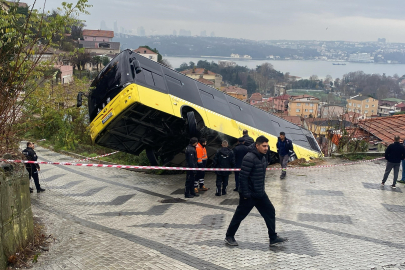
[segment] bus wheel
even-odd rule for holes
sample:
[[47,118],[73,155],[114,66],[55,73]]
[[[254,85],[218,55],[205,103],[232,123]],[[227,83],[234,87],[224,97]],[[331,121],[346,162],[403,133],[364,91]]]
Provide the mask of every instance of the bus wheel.
[[158,164],[156,156],[153,150],[151,149],[146,149],[145,152],[151,166],[158,166]]
[[199,133],[197,129],[197,125],[194,113],[195,112],[191,111],[187,113],[188,126],[188,130],[190,137],[198,137]]

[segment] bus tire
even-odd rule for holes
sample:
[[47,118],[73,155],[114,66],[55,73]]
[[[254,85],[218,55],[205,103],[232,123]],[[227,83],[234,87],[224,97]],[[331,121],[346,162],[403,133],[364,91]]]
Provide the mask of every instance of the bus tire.
[[198,137],[197,123],[196,122],[195,116],[193,111],[191,111],[187,113],[188,128],[188,132],[191,138],[192,137]]
[[151,149],[146,149],[145,152],[151,166],[158,166],[158,162],[155,154],[153,150]]

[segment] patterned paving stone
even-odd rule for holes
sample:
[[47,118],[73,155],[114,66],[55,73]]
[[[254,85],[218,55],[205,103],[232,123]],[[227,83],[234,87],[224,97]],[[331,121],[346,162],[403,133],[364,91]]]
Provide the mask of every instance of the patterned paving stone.
[[[67,174],[58,174],[56,175],[48,176],[44,178],[41,179],[41,181],[48,182],[50,182],[58,179],[66,175]],[[45,171],[41,169],[42,172]],[[49,170],[44,170],[46,171],[50,170],[48,169]]]
[[351,218],[350,216],[338,215],[331,215],[319,214],[299,213],[298,216],[298,220],[301,221],[323,222],[337,223],[352,224]]
[[396,189],[392,189],[388,183],[385,184],[385,186],[381,186],[380,183],[364,183],[363,181],[362,185],[363,183],[364,188],[371,189],[376,189],[384,191],[395,192],[402,193],[401,188],[397,187]]
[[[161,204],[161,200],[180,198],[184,199],[183,190],[185,178],[184,174],[162,176],[108,168],[75,167],[43,165],[41,172],[47,170],[40,178],[46,192],[32,195],[33,214],[42,218],[48,233],[57,238],[48,252],[42,254],[32,269],[220,269],[360,269],[404,269],[405,240],[400,230],[405,222],[404,210],[405,198],[401,192],[390,192],[388,187],[377,189],[385,169],[384,165],[370,162],[351,166],[328,168],[306,168],[288,171],[286,180],[280,180],[278,173],[268,172],[266,179],[266,191],[276,210],[276,224],[278,235],[290,238],[283,246],[270,247],[265,222],[255,208],[242,223],[235,237],[240,245],[231,249],[223,243],[227,227],[234,213],[239,197],[235,191],[220,197],[214,196],[215,174],[206,173],[206,185],[210,190],[182,203]],[[67,157],[63,155],[45,157],[40,154],[39,159],[47,161],[54,157],[59,160]],[[365,175],[370,188],[364,186]],[[73,186],[68,184],[76,181],[83,181]],[[44,177],[53,181],[42,181]],[[398,183],[398,190],[404,186]]]

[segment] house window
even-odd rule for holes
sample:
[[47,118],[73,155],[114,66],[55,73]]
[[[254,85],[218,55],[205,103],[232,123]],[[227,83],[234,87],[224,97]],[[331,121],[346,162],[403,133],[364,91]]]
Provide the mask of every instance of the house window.
[[357,107],[360,107],[360,104],[357,104]]
[[301,103],[297,103],[297,106],[301,106]]
[[308,109],[305,109],[305,112],[308,112]]
[[150,56],[149,55],[149,59],[152,59],[154,57]]
[[296,109],[296,112],[300,112],[300,109]]
[[321,129],[321,132],[325,132],[326,130],[325,126],[324,128],[323,126]]
[[310,104],[308,103],[306,103],[306,106],[310,106]]
[[96,38],[94,36],[93,41],[96,41]]
[[313,109],[310,109],[309,112],[312,113],[313,111]]
[[373,113],[374,113],[374,110],[370,111]]
[[313,107],[315,105],[311,103],[310,106],[311,107]]
[[351,104],[353,103],[349,103],[349,106],[353,105]]
[[304,115],[304,118],[308,118],[308,115]]
[[351,112],[351,109],[348,109],[349,112]]
[[366,102],[369,102],[369,99],[367,99]]
[[363,112],[368,113],[368,111],[366,110]]
[[374,103],[372,106],[373,107],[375,107]]
[[365,104],[365,108],[369,108],[369,107],[368,103],[366,106]]

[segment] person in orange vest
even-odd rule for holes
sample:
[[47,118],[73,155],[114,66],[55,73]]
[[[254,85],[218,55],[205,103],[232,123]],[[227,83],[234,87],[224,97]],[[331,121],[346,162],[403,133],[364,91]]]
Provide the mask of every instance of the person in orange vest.
[[[199,168],[205,168],[207,163],[208,158],[206,148],[207,141],[205,138],[201,138],[198,143],[196,147],[197,157],[197,164]],[[198,170],[196,179],[194,185],[195,191],[197,194],[199,190],[202,191],[206,191],[210,188],[206,188],[204,184],[205,171],[199,171]]]

